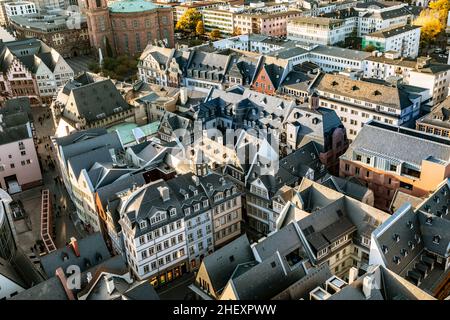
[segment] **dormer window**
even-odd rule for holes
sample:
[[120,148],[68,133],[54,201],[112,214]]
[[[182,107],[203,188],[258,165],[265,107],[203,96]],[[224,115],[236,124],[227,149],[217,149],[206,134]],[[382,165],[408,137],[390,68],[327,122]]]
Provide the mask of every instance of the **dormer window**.
[[437,235],[433,237],[433,243],[435,244],[439,244],[441,239],[441,236]]
[[400,240],[400,236],[398,234],[394,234],[393,236],[393,240],[397,242],[401,241]]
[[401,257],[395,256],[393,258],[393,262],[397,264],[397,265],[400,264],[401,259],[399,258]]
[[184,209],[185,216],[186,215],[190,215],[191,212],[190,207],[188,207]]
[[189,195],[187,192],[184,196],[184,199],[187,200],[189,199]]
[[207,208],[209,204],[208,200],[204,200],[203,203],[203,207],[206,208]]
[[144,220],[139,223],[140,229],[145,229],[147,226],[147,222]]
[[194,211],[196,212],[200,210],[200,205],[201,204],[197,203],[195,204],[194,205]]
[[408,251],[404,248],[402,249],[401,249],[400,253],[405,257],[408,255]]
[[420,236],[417,234],[415,236],[416,243],[419,244],[420,244],[421,240]]
[[411,250],[414,250],[415,246],[414,242],[412,241],[408,241],[408,245]]
[[194,190],[193,192],[194,196],[197,196],[198,194],[198,190]]
[[175,216],[177,212],[176,209],[177,208],[171,208],[170,211],[170,217],[171,217]]

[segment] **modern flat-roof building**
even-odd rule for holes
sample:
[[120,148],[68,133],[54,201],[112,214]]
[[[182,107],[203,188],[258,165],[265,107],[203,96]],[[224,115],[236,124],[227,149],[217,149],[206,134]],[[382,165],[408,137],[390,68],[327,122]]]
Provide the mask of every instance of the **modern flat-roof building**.
[[38,13],[34,13],[26,16],[20,15],[14,16],[9,19],[9,25],[13,28],[18,39],[23,39],[36,38],[41,40],[56,50],[62,57],[66,58],[78,56],[90,53],[91,50],[89,40],[88,27],[85,16],[79,13],[73,16],[68,14],[64,11],[58,10],[48,11],[42,10]]
[[364,77],[385,80],[394,77],[401,78],[403,83],[410,85],[427,89],[427,93],[423,98],[428,108],[442,101],[447,97],[450,83],[450,65],[439,63],[433,61],[428,57],[419,57],[413,60],[400,58],[399,53],[393,52],[386,52],[384,55],[378,52],[374,52],[366,58],[363,65]]
[[388,211],[394,194],[398,190],[417,197],[425,196],[434,191],[442,180],[450,176],[450,140],[411,129],[395,126],[373,121],[364,125],[346,152],[340,159],[340,177],[346,177],[353,176],[357,178],[372,190],[375,196],[375,207]]
[[402,57],[411,58],[415,58],[419,55],[420,30],[420,26],[407,25],[390,28],[381,30],[364,35],[362,42],[362,50],[370,46],[381,52],[397,51]]

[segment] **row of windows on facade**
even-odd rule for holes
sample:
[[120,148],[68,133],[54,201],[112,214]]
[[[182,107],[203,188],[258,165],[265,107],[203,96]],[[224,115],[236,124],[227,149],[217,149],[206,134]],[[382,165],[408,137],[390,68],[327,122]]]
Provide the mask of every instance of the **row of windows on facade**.
[[176,245],[184,241],[184,239],[183,234],[179,234],[177,238],[176,236],[170,238],[170,240],[168,239],[163,242],[164,243],[159,243],[154,246],[145,249],[140,252],[140,260],[144,260],[160,252]]
[[157,267],[162,267],[166,264],[183,257],[185,256],[185,252],[184,248],[180,249],[180,250],[167,255],[164,257],[160,258],[156,261],[154,261],[149,264],[144,265],[143,267],[143,271],[144,273],[148,273],[151,271],[157,270],[159,268]]
[[[140,236],[139,239],[139,244],[142,245],[154,239],[158,239],[161,235],[165,235],[168,233],[179,229],[182,228],[182,222],[183,221],[179,220],[178,221],[170,223],[169,225],[166,225],[153,231],[148,232],[145,236]],[[132,241],[131,236],[132,235],[129,235],[129,239],[130,243]]]
[[238,222],[221,230],[220,230],[214,234],[215,240],[216,241],[218,241],[223,238],[235,233],[235,232],[239,231],[240,227],[239,229],[240,222]]
[[[28,160],[23,160],[21,161],[21,165],[24,166],[28,165],[32,163],[31,159],[26,159]],[[0,172],[5,170],[5,167],[2,163],[0,166]],[[11,169],[13,169],[17,166],[13,163],[11,163],[10,166]]]

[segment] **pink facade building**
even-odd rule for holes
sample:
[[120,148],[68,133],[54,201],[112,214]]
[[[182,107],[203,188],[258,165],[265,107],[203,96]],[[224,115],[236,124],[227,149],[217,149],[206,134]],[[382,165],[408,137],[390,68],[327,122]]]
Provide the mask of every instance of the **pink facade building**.
[[39,162],[34,142],[32,124],[26,111],[22,111],[19,105],[23,103],[23,99],[8,100],[13,102],[0,109],[0,186],[11,194],[42,184],[42,176]]
[[272,13],[243,13],[235,14],[234,23],[235,32],[241,34],[260,34],[274,37],[287,35],[287,21],[292,18],[299,17],[302,11],[292,10],[287,11]]

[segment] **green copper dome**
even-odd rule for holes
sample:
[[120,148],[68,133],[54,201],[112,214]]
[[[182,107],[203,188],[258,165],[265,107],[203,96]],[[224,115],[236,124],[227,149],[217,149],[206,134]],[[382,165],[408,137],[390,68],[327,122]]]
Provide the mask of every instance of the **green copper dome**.
[[121,0],[123,1],[118,1],[110,4],[108,5],[110,13],[135,13],[153,10],[154,9],[162,7],[164,7],[160,5],[156,5],[149,1],[143,0]]

